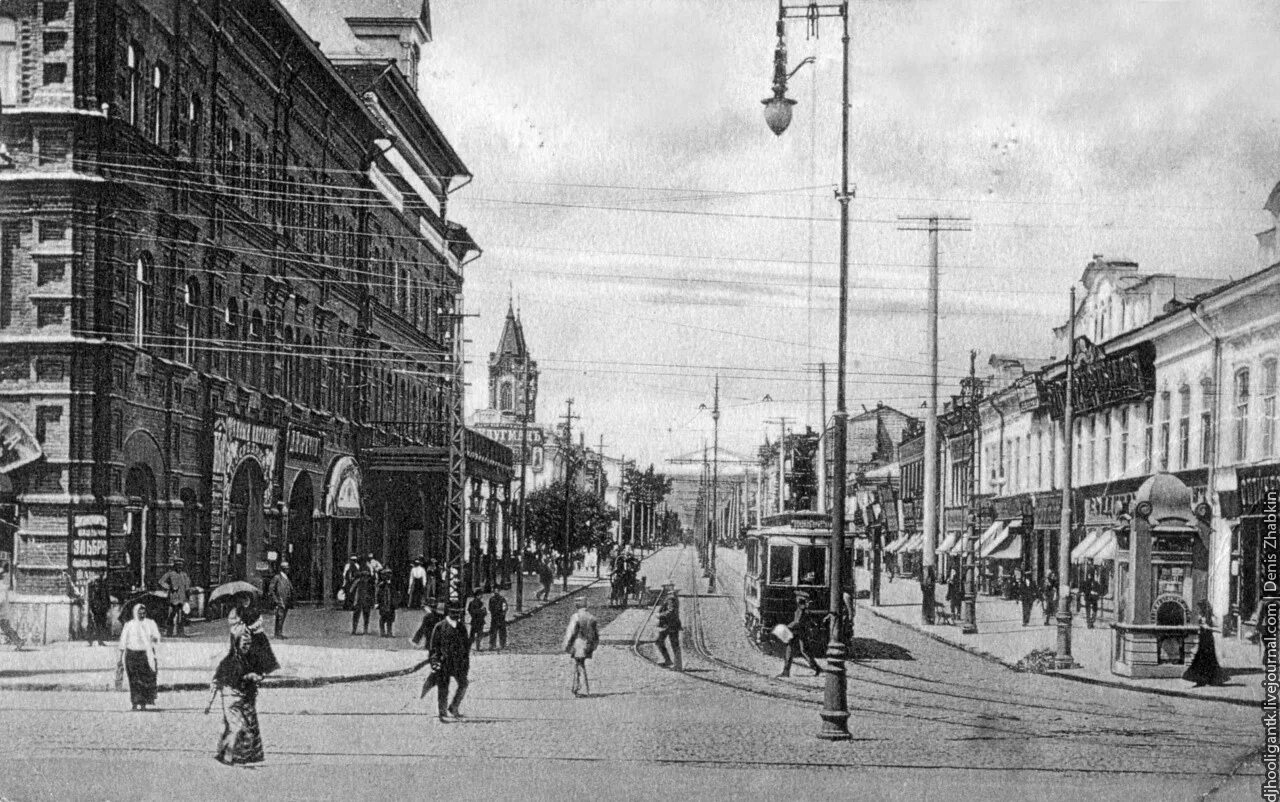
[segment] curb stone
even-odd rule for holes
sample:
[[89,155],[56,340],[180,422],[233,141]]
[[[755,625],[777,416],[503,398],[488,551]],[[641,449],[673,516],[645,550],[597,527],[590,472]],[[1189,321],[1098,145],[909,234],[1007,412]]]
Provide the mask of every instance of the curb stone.
[[[429,660],[422,660],[409,667],[361,674],[320,677],[294,677],[264,678],[262,688],[313,688],[336,684],[378,681],[411,675],[421,670],[429,664]],[[107,683],[90,685],[38,682],[3,684],[0,691],[51,692],[115,692],[114,681]],[[527,618],[545,608],[581,593],[603,581],[607,577],[600,577],[576,588],[534,609],[524,611],[512,617],[508,623],[513,623]],[[179,682],[175,683],[158,683],[157,692],[205,691],[209,688],[209,682]]]
[[[1254,708],[1260,706],[1257,701],[1198,695],[1184,691],[1136,686],[1117,681],[1071,673],[1067,670],[1052,670],[1042,675],[1069,681],[1154,695],[1191,699],[1196,701],[1217,703]],[[867,606],[861,607],[878,618],[913,630],[935,641],[997,664],[1017,673],[1015,665],[985,650],[955,642],[915,625],[901,621]]]

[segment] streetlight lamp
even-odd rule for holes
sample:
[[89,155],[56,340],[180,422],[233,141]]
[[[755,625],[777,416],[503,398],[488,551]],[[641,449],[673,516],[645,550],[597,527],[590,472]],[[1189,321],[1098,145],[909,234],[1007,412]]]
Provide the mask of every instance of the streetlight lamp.
[[[829,631],[822,726],[818,737],[830,740],[849,740],[844,633],[844,596],[845,495],[847,488],[847,418],[845,383],[846,375],[849,227],[849,203],[852,197],[848,177],[850,39],[847,2],[821,4],[789,5],[780,1],[777,28],[778,41],[774,57],[773,96],[762,101],[766,123],[777,136],[789,126],[795,101],[786,97],[786,82],[796,71],[788,73],[786,62],[785,23],[788,17],[805,17],[814,32],[820,17],[840,17],[842,24],[841,170],[839,189],[834,196],[840,207],[840,233],[837,388],[833,451],[832,541],[830,555]],[[814,60],[807,57],[796,69]]]

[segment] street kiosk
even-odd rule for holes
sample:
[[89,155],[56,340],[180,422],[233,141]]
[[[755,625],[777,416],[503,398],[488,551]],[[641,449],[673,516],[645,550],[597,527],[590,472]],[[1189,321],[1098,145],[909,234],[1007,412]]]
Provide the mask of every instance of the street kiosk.
[[1210,510],[1204,503],[1193,511],[1191,490],[1177,478],[1168,474],[1156,474],[1145,482],[1135,496],[1128,536],[1128,555],[1118,554],[1117,591],[1117,621],[1113,624],[1112,673],[1137,678],[1180,677],[1194,656],[1198,641],[1198,623],[1193,611],[1207,596],[1209,525]]

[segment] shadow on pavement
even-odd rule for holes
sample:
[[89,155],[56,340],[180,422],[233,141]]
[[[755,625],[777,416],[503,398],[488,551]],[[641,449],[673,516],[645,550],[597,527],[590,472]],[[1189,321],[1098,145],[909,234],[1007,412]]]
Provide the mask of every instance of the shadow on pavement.
[[868,638],[854,637],[850,650],[848,658],[858,660],[896,660],[911,661],[915,659],[910,651],[898,645]]

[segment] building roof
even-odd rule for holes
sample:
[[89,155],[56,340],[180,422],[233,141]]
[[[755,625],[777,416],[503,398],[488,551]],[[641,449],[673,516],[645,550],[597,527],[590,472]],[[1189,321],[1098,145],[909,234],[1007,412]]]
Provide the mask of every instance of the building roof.
[[376,48],[361,41],[351,29],[349,20],[410,20],[422,26],[430,38],[430,20],[428,0],[359,0],[358,4],[345,0],[279,0],[298,23],[319,46],[324,53],[331,57],[355,57],[374,58],[382,55]]
[[509,354],[522,359],[527,358],[527,347],[524,336],[522,322],[516,314],[513,305],[509,302],[508,312],[496,354],[497,358]]

